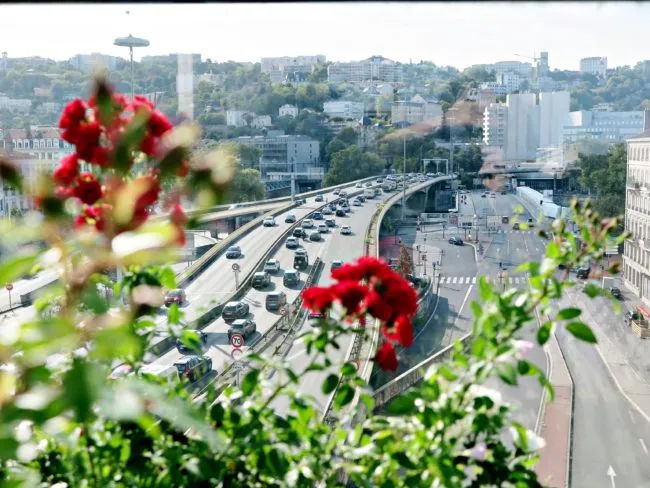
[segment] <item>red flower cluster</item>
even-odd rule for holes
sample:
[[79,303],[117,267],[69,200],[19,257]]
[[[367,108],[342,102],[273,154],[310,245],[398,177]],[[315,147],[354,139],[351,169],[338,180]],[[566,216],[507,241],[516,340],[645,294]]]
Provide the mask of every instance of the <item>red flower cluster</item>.
[[317,312],[327,312],[336,301],[346,310],[346,319],[356,319],[364,326],[366,313],[381,321],[382,334],[386,340],[379,349],[375,359],[383,369],[393,370],[397,369],[397,360],[392,340],[406,347],[410,347],[413,342],[413,332],[412,321],[417,311],[417,295],[408,282],[381,260],[370,257],[362,257],[354,263],[346,264],[332,272],[332,276],[338,282],[328,287],[312,287],[302,292],[304,307]]
[[[82,161],[97,167],[111,169],[115,160],[115,151],[130,123],[137,117],[146,119],[144,135],[136,149],[150,157],[155,156],[163,136],[174,128],[162,113],[156,110],[153,104],[145,97],[137,96],[130,102],[125,96],[108,91],[106,99],[110,103],[99,104],[96,97],[92,97],[86,102],[78,97],[65,107],[58,126],[63,130],[61,138],[75,146],[76,152],[62,159],[52,176],[55,185],[54,196],[62,200],[75,197],[83,204],[80,213],[75,220],[76,227],[94,226],[97,231],[109,233],[111,237],[121,232],[138,229],[147,219],[150,207],[157,203],[161,190],[158,170],[152,169],[148,175],[138,178],[134,183],[145,189],[134,202],[133,215],[129,223],[112,226],[107,225],[116,193],[127,183],[122,178],[107,176],[103,183],[91,172],[79,172]],[[178,231],[177,243],[181,245],[185,242],[182,227],[186,222],[182,208],[176,206],[170,219]],[[176,172],[184,177],[188,171],[188,162],[183,162]],[[136,155],[131,155],[128,164],[133,164]],[[42,200],[36,197],[37,204]]]

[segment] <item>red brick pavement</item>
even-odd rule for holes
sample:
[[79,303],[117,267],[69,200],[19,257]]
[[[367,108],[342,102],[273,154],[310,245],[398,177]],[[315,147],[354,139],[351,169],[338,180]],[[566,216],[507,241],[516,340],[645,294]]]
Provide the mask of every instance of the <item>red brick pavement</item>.
[[565,488],[567,480],[567,461],[569,457],[569,446],[571,423],[571,403],[572,388],[568,386],[554,386],[555,392],[555,401],[546,404],[540,436],[546,440],[546,446],[541,452],[540,460],[536,466],[536,471],[542,484],[551,488]]

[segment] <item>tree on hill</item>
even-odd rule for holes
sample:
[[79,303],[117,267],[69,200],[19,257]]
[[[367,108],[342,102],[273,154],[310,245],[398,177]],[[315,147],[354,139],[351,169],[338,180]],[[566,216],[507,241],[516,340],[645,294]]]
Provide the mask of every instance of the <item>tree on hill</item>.
[[380,174],[384,168],[384,163],[376,154],[368,152],[363,152],[358,146],[354,145],[333,154],[330,164],[329,169],[325,176],[325,186],[335,185]]

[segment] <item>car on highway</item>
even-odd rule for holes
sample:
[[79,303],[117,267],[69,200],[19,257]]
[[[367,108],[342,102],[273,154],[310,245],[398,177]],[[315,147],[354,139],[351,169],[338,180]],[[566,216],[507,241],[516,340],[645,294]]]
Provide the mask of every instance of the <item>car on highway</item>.
[[580,279],[588,279],[589,275],[591,271],[591,267],[589,266],[582,266],[577,269],[576,274],[577,278]]
[[619,288],[617,287],[611,287],[610,290],[609,290],[613,297],[619,300],[622,300],[622,294]]
[[333,194],[338,196],[340,194],[340,190],[338,189],[337,189],[333,191]]
[[309,235],[309,240],[312,241],[316,242],[321,241],[321,237],[320,233],[316,230],[317,231],[312,231]]
[[238,246],[231,246],[227,249],[226,254],[226,258],[229,259],[236,259],[241,257],[242,255],[241,248]]
[[323,214],[320,212],[314,212],[311,217],[312,217],[313,220],[323,220]]
[[301,227],[297,227],[292,231],[293,237],[300,238],[305,236],[306,234],[303,228]]
[[295,223],[296,221],[296,216],[293,214],[288,214],[285,218],[285,223]]
[[167,292],[164,299],[164,304],[168,307],[175,303],[179,305],[183,304],[186,300],[186,292],[182,289],[174,289]]
[[512,227],[513,230],[520,230],[520,226],[518,222],[515,222]]
[[317,230],[320,234],[328,233],[328,226],[324,223],[318,225]]
[[486,198],[486,194],[482,194],[481,197],[482,198]]
[[315,201],[318,202],[323,202],[324,200],[324,199],[323,195],[318,195],[315,197]]
[[254,273],[251,284],[252,287],[256,289],[261,289],[270,286],[271,282],[271,277],[269,273],[264,271]]
[[293,201],[299,206],[302,205],[306,203],[306,199],[304,198],[298,198]]
[[365,185],[365,187],[372,187],[372,183],[370,182],[366,182]]
[[228,210],[233,210],[238,208],[241,206],[238,204],[233,204],[229,206]]
[[250,308],[249,304],[241,301],[231,301],[226,304],[223,309],[222,313],[222,317],[227,323],[240,318],[246,318],[249,313]]
[[336,227],[336,223],[334,219],[332,218],[329,218],[325,219],[325,225],[328,227]]
[[456,236],[453,236],[449,238],[448,242],[453,245],[463,246],[463,240],[460,238]]
[[348,225],[345,225],[341,226],[341,231],[340,231],[342,235],[350,235],[352,234],[352,230],[350,226]]
[[291,249],[295,249],[299,247],[299,242],[297,238],[292,236],[289,236],[285,242],[285,244],[286,248]]
[[242,335],[246,339],[255,334],[256,330],[256,324],[253,320],[249,319],[237,319],[230,325],[227,332],[228,336],[228,340],[230,341],[232,336],[236,334]]
[[265,304],[266,309],[270,311],[278,310],[287,304],[287,297],[285,293],[281,291],[275,291],[267,294]]
[[186,379],[191,382],[194,382],[209,374],[212,369],[212,359],[205,356],[185,356],[174,362],[174,367],[176,367],[178,374],[181,379]]
[[268,259],[264,266],[264,271],[267,272],[272,273],[276,273],[280,271],[281,267],[281,265],[278,259]]
[[270,217],[263,220],[263,226],[266,227],[272,227],[276,225],[275,219],[271,217]]
[[[180,339],[176,339],[176,348],[180,354],[184,355],[188,354],[189,355],[196,353],[196,350],[193,349],[186,344]],[[202,348],[206,345],[208,340],[208,336],[205,332],[196,330],[197,334],[198,334],[200,343]]]
[[328,319],[328,317],[326,313],[320,312],[310,312],[307,319],[310,326],[315,327],[321,326],[323,321]]
[[347,197],[348,194],[347,191],[343,190],[341,190],[339,194],[342,197]]
[[348,213],[350,212],[350,208],[348,204],[344,202],[345,203],[340,204],[340,210],[341,208],[344,212]]
[[346,214],[345,210],[341,209],[337,209],[335,215],[338,217],[345,217],[346,215]]
[[314,224],[312,220],[310,219],[304,219],[302,223],[302,227],[305,229],[309,229],[314,227]]
[[366,201],[365,197],[361,195],[357,196],[356,199],[362,203],[365,203]]
[[283,285],[286,287],[297,286],[300,282],[300,275],[299,271],[294,269],[286,270],[283,277]]
[[503,189],[500,193],[502,194],[500,195],[507,195],[507,192],[504,190]]
[[360,183],[356,183],[355,186],[355,188],[362,188],[362,184]]
[[333,260],[331,264],[331,269],[332,271],[339,268],[343,266],[343,262],[340,260]]
[[502,219],[502,224],[508,224],[509,222],[509,217],[507,216],[503,216]]
[[322,210],[322,214],[325,215],[331,215],[333,214],[333,210],[328,206]]

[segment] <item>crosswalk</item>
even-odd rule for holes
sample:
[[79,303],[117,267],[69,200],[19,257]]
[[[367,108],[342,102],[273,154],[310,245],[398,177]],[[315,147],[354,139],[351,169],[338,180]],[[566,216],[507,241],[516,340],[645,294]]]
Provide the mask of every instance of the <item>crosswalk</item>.
[[[476,285],[478,278],[475,276],[471,277],[465,276],[447,276],[443,275],[439,277],[440,285]],[[501,284],[505,282],[506,285],[526,285],[528,280],[528,275],[520,275],[518,276],[508,276],[502,278],[498,276],[488,276],[487,278],[488,282],[495,284]]]
[[506,230],[502,229],[497,229],[495,233],[500,234],[536,234],[538,233],[534,230],[514,230],[510,229]]

